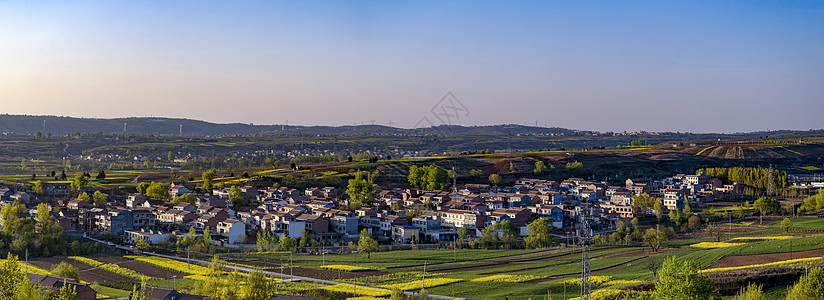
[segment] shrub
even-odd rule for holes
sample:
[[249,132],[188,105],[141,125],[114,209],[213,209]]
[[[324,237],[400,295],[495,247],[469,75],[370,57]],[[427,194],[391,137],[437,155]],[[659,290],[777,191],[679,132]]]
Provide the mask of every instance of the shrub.
[[77,268],[69,264],[62,260],[60,263],[53,265],[50,271],[51,274],[57,276],[74,279],[75,281],[79,281],[79,272]]

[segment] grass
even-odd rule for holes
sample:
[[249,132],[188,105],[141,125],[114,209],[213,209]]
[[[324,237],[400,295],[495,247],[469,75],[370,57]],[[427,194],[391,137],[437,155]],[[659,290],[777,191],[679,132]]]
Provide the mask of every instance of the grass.
[[98,299],[111,299],[124,298],[128,297],[131,291],[127,291],[103,286],[96,284],[92,284],[90,287],[97,292]]

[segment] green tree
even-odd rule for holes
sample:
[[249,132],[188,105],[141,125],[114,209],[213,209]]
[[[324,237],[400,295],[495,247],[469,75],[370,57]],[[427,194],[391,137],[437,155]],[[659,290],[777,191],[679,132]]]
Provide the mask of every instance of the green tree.
[[106,194],[98,190],[94,192],[92,197],[94,200],[94,205],[97,207],[103,207],[107,204],[108,194]]
[[16,256],[9,252],[7,255],[7,259],[0,265],[0,299],[17,299],[15,293],[19,287],[29,283],[23,270],[21,270],[20,265]]
[[462,227],[458,229],[457,234],[458,232],[459,242],[462,247],[464,243],[466,243],[469,232],[467,228],[466,227]]
[[38,180],[33,182],[32,192],[39,195],[43,193],[43,186],[42,181]]
[[57,300],[77,300],[77,295],[76,290],[74,285],[69,285],[66,279],[64,279],[63,285],[59,290]]
[[547,166],[545,162],[543,161],[537,161],[535,164],[535,168],[533,171],[533,173],[537,175],[541,175],[545,173],[547,169]]
[[479,178],[483,175],[483,171],[482,171],[478,169],[473,169],[468,173],[474,178]]
[[649,210],[654,208],[655,202],[659,200],[653,197],[652,197],[645,193],[633,197],[632,205],[633,213],[638,215]]
[[664,212],[664,207],[662,201],[659,199],[655,199],[653,206],[654,211],[656,216],[659,221],[663,218]]
[[141,238],[138,238],[134,240],[135,249],[139,250],[140,251],[145,251],[147,248],[148,250],[149,245],[145,240]]
[[197,202],[197,198],[194,194],[188,193],[187,193],[180,196],[176,197],[173,198],[171,202],[174,206],[175,205],[182,203],[186,203],[193,204],[193,205]]
[[144,196],[146,196],[147,190],[150,185],[150,183],[148,182],[140,182],[136,187],[137,192]]
[[768,215],[773,214],[779,212],[781,208],[780,203],[777,199],[771,198],[761,197],[754,202],[753,206],[760,211],[762,215]]
[[261,271],[259,269],[255,269],[249,274],[245,290],[245,298],[249,300],[264,300],[269,298],[275,291],[275,287],[271,280]]
[[64,260],[59,263],[51,266],[50,273],[53,275],[73,279],[76,281],[79,281],[79,270],[72,265],[65,262]]
[[688,226],[691,230],[695,230],[699,229],[701,225],[701,221],[700,217],[694,215],[688,218]]
[[750,283],[750,284],[742,288],[735,299],[742,300],[760,300],[764,299],[764,294],[762,290],[762,286],[754,283]]
[[85,176],[85,175],[81,173],[77,173],[71,183],[71,187],[73,191],[78,191],[89,184],[89,178]]
[[230,189],[229,194],[228,196],[230,201],[232,202],[234,208],[237,209],[243,202],[244,201],[244,197],[242,191],[236,186],[232,186]]
[[215,172],[214,168],[203,173],[202,176],[203,182],[202,189],[204,193],[211,194],[213,189],[213,186],[212,181],[215,179],[216,175],[216,170]]
[[35,228],[34,228],[37,235],[36,244],[44,256],[48,256],[61,253],[65,246],[65,235],[61,226],[58,224],[56,219],[50,215],[50,210],[47,204],[41,202],[37,207],[37,212]]
[[786,299],[789,300],[824,299],[824,272],[821,267],[813,267],[806,276],[802,275],[793,287],[788,291]]
[[85,192],[83,192],[78,195],[78,199],[83,200],[89,203],[93,203],[91,197]]
[[527,229],[530,235],[525,238],[525,242],[527,247],[538,248],[542,248],[549,247],[552,241],[552,237],[550,234],[553,227],[551,220],[544,218],[540,218],[527,225]]
[[358,243],[358,252],[366,252],[368,256],[368,259],[371,258],[371,253],[378,250],[378,243],[375,239],[371,237],[366,229],[363,229],[360,233],[360,237]]
[[502,181],[501,176],[498,174],[491,174],[488,179],[490,183],[496,186]]
[[653,293],[653,298],[657,300],[692,300],[711,299],[712,293],[712,282],[706,278],[700,278],[698,275],[698,265],[693,261],[688,261],[678,260],[673,256],[668,256],[658,270],[659,281],[655,283],[655,287]]
[[780,224],[782,229],[786,232],[789,232],[793,225],[791,220],[790,219],[785,217]]
[[166,184],[159,182],[152,182],[146,189],[145,196],[151,198],[163,200],[167,200],[170,196],[168,192],[169,186]]
[[373,203],[375,191],[374,189],[373,182],[367,178],[363,178],[361,170],[355,173],[355,178],[349,180],[346,193],[350,198],[350,205],[352,209],[358,206],[364,206],[371,207]]
[[670,210],[669,215],[669,217],[670,221],[676,224],[676,226],[680,226],[682,220],[681,216],[681,212],[677,208],[675,209]]
[[283,233],[279,238],[279,242],[281,249],[289,251],[294,251],[295,249],[296,243],[294,239],[288,237],[287,233]]
[[106,178],[106,175],[104,170],[100,170],[97,176],[96,175],[96,179],[101,180]]
[[655,229],[649,227],[646,231],[643,236],[643,242],[652,249],[654,253],[667,244],[667,237],[665,233]]

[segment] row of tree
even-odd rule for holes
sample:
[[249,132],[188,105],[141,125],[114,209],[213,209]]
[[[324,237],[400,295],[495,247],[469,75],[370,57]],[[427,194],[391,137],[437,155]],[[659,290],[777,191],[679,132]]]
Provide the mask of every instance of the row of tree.
[[752,187],[763,189],[780,189],[788,186],[787,176],[786,172],[765,168],[740,167],[720,168],[703,168],[696,171],[699,173],[703,172],[707,175],[718,178],[727,183],[737,182]]

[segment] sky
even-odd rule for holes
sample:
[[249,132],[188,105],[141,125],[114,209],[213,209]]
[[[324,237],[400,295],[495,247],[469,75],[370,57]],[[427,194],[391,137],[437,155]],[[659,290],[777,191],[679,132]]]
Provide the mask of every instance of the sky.
[[[444,123],[466,125],[519,124],[601,131],[654,131],[735,132],[786,129],[824,129],[824,3],[819,1],[308,1],[0,1],[0,113],[89,117],[182,117],[222,123],[317,125],[381,124],[407,128]],[[439,118],[434,112],[455,111],[457,118]],[[439,101],[450,92],[452,102]]]

